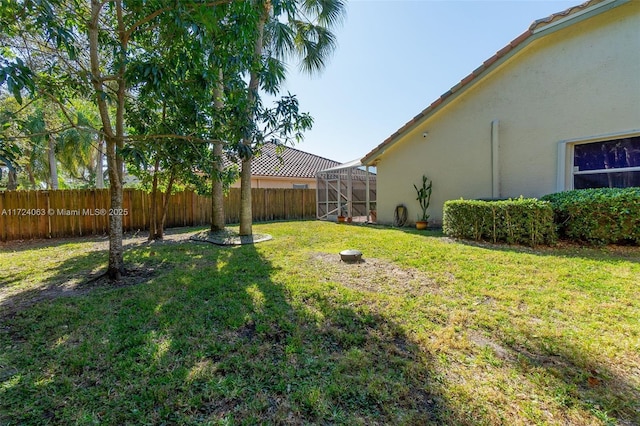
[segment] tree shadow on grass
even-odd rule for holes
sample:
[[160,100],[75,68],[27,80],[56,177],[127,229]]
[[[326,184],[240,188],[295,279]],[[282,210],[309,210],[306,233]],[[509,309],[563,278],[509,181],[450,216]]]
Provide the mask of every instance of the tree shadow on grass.
[[[353,309],[339,300],[314,296],[305,303],[273,278],[279,271],[253,246],[223,248],[186,242],[169,246],[141,247],[128,251],[128,264],[158,268],[158,273],[144,279],[136,286],[89,291],[81,297],[59,299],[33,305],[1,320],[0,345],[8,349],[0,359],[0,363],[11,368],[0,380],[0,423],[83,423],[94,422],[110,424],[170,423],[181,424],[292,424],[317,423],[366,424],[443,424],[451,412],[431,381],[430,361],[396,323],[380,314]],[[58,277],[79,273],[93,254],[73,257],[58,267]]]
[[[604,321],[600,333],[620,333],[620,338],[629,345],[633,345],[633,337],[640,331],[634,318],[637,306],[633,297],[633,287],[623,291],[625,285],[638,286],[633,278],[634,264],[630,269],[628,263],[640,261],[638,248],[613,246],[602,249],[566,245],[558,248],[510,246],[471,242],[449,239],[434,231],[425,232],[406,229],[397,229],[403,233],[475,248],[492,253],[488,256],[480,254],[468,258],[466,250],[452,249],[448,259],[454,269],[465,263],[460,274],[476,281],[479,285],[473,287],[466,283],[448,285],[443,283],[444,292],[455,307],[463,305],[464,315],[470,318],[465,333],[470,341],[481,350],[481,358],[487,350],[493,360],[498,359],[510,368],[522,382],[529,382],[557,404],[562,413],[555,418],[558,424],[580,423],[568,413],[575,409],[594,422],[625,425],[640,424],[640,371],[631,364],[638,358],[627,345],[624,362],[611,355],[611,345],[600,349],[608,354],[600,358],[599,349],[584,350],[591,344],[575,340],[583,321],[575,311],[566,318],[555,318],[556,313],[549,306],[539,307],[547,303],[566,313],[569,308],[561,303],[562,298],[575,298],[587,293],[594,303],[587,306],[579,306],[588,316],[591,324],[584,326],[598,330],[598,321]],[[516,259],[512,266],[500,258],[500,252],[548,257],[567,258],[559,277],[566,284],[563,289],[555,288],[552,280],[532,283],[526,275],[547,272],[553,278],[554,268],[546,265],[547,271],[537,271],[534,265],[541,263]],[[627,263],[620,274],[624,279],[615,291],[601,265],[614,266]],[[421,239],[416,237],[415,241],[403,241],[398,245],[403,248],[421,245]],[[605,311],[616,309],[620,324],[608,323],[609,318],[615,321],[616,315],[599,316]],[[489,306],[485,309],[487,293],[499,298],[494,307]],[[523,308],[508,305],[511,299],[519,300]],[[538,307],[550,317],[536,318]],[[536,299],[535,291],[544,291],[546,298]],[[511,287],[513,292],[500,292],[503,285]],[[553,333],[554,325],[561,325],[563,329]],[[499,274],[504,269],[507,273],[508,281]],[[486,336],[474,331],[479,328],[486,331]],[[513,324],[510,314],[517,311]],[[528,299],[532,301],[535,306],[527,306]],[[481,275],[486,263],[486,275]],[[447,295],[448,286],[454,292]],[[593,338],[592,346],[600,340]],[[583,275],[592,279],[583,281]],[[476,258],[479,263],[475,271]],[[426,261],[425,270],[430,267]]]
[[[76,297],[35,304],[9,318],[0,318],[0,370],[0,424],[73,423],[136,424],[145,423],[202,424],[486,424],[496,420],[471,411],[462,401],[452,406],[445,388],[450,383],[437,375],[435,363],[398,322],[384,312],[357,302],[330,286],[292,290],[281,281],[282,272],[255,246],[227,248],[187,242],[167,245],[139,246],[127,251],[127,266],[137,268],[155,268],[156,273],[133,286],[117,288],[104,287]],[[523,346],[500,338],[500,327],[489,332],[496,341],[478,343],[499,354],[503,346],[505,361],[514,365],[519,379],[530,380],[541,377],[568,409],[572,403],[621,424],[633,424],[634,383],[597,364],[583,360],[579,351],[560,339],[545,342],[533,335],[533,328],[523,330]],[[86,256],[76,256],[58,266],[57,277],[80,273],[90,259]],[[483,401],[475,401],[473,407],[480,407]]]
[[396,227],[392,228],[379,226],[369,228],[383,230],[393,229],[408,234],[439,239],[449,242],[476,248],[499,252],[522,253],[544,256],[548,256],[568,258],[579,258],[597,261],[604,260],[608,262],[627,262],[640,263],[640,247],[631,245],[615,245],[593,246],[561,240],[555,245],[531,247],[520,245],[511,245],[504,243],[493,243],[486,241],[477,241],[447,237],[440,228],[433,228],[423,231],[408,227]]
[[[191,233],[195,232],[195,228],[177,228],[168,231],[166,240],[147,242],[147,233],[127,233],[123,241],[126,273],[120,281],[113,283],[106,276],[108,257],[108,238],[95,236],[66,238],[51,240],[40,240],[22,241],[14,245],[8,243],[1,248],[9,252],[18,252],[33,251],[39,255],[33,257],[39,259],[54,250],[62,251],[71,250],[80,253],[49,270],[43,274],[45,278],[41,282],[19,286],[20,282],[31,279],[20,267],[16,268],[17,272],[7,271],[0,271],[0,316],[5,316],[28,307],[39,302],[64,297],[76,297],[98,290],[135,285],[149,280],[167,263],[166,259],[154,258],[158,246],[168,246],[186,241]],[[45,258],[42,265],[50,264]]]
[[501,336],[501,330],[492,330],[485,334],[475,331],[468,331],[469,339],[478,346],[491,352],[492,362],[507,363],[524,380],[533,382],[551,396],[561,409],[566,410],[562,417],[555,419],[560,424],[572,424],[578,420],[571,418],[570,410],[580,410],[605,424],[628,425],[640,424],[640,391],[637,386],[638,378],[629,377],[584,354],[581,348],[563,339],[558,339],[541,337],[532,330],[519,330],[516,342],[513,337]]
[[455,239],[455,243],[471,247],[498,252],[521,253],[530,254],[538,256],[546,256],[566,258],[577,258],[596,261],[605,261],[608,263],[618,263],[625,262],[640,263],[640,247],[635,246],[613,245],[602,246],[602,247],[582,245],[575,243],[560,241],[556,246],[545,246],[529,247],[517,245],[510,245],[498,243],[494,244],[489,242],[481,241],[475,241]]

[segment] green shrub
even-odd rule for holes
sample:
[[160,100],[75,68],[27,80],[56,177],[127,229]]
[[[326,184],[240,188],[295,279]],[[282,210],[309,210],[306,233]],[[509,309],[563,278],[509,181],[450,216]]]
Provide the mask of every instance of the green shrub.
[[534,246],[541,244],[552,244],[556,241],[555,227],[553,221],[554,214],[549,202],[521,198],[501,201],[456,200],[447,201],[444,206],[443,223],[443,233],[453,237],[494,242],[505,242],[509,244],[520,244]]
[[551,202],[555,215],[555,220],[558,226],[558,232],[561,237],[576,241],[592,244],[606,244],[611,243],[640,245],[640,187],[631,188],[607,188],[575,190],[547,195],[541,199]]

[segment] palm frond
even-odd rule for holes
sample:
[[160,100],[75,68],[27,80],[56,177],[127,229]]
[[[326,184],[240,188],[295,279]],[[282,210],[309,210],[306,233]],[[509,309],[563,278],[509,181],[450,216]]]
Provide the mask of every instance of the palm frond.
[[329,28],[335,27],[343,23],[346,11],[346,4],[341,0],[305,0],[301,2],[300,6],[302,13],[308,17],[313,16],[316,24]]

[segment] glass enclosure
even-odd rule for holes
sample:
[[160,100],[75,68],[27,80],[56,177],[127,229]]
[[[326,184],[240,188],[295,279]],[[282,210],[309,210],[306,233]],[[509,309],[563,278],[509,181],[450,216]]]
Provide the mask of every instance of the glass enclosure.
[[321,171],[316,174],[317,182],[317,218],[323,220],[329,220],[336,221],[339,215],[355,221],[366,222],[374,222],[376,202],[376,179],[375,170],[365,167],[357,160]]

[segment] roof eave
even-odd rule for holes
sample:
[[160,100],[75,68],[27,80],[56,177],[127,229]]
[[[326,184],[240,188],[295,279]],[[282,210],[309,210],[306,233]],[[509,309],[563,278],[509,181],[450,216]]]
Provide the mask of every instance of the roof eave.
[[361,159],[362,165],[374,165],[380,157],[406,133],[421,125],[425,120],[443,108],[467,90],[475,85],[498,67],[534,41],[569,26],[626,3],[632,0],[605,0],[587,7],[575,13],[554,21],[547,23],[543,20],[537,20],[526,31],[516,38],[464,78],[450,90],[446,92],[430,105],[385,140]]

